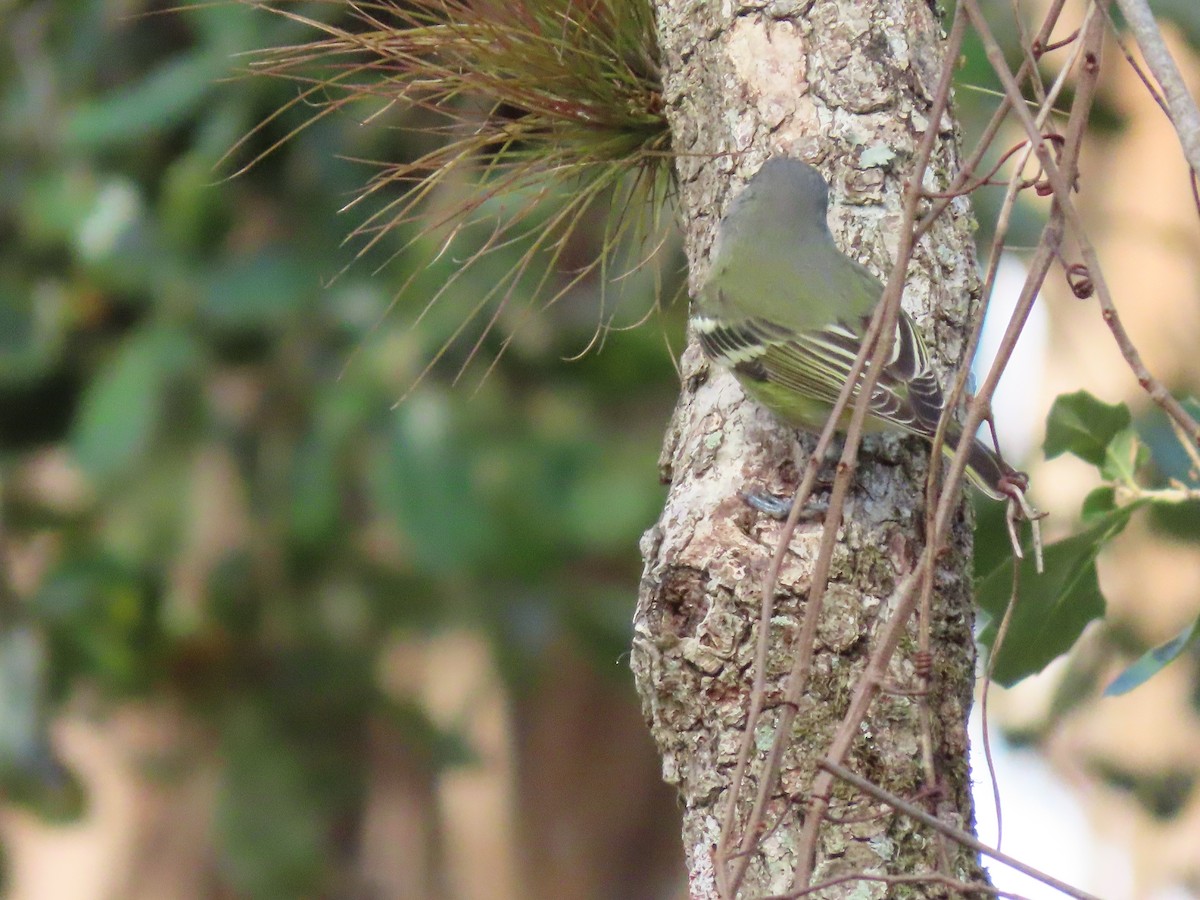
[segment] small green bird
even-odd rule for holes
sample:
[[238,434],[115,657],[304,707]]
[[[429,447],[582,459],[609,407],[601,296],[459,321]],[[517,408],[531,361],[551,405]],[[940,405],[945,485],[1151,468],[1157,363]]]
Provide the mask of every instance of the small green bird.
[[[777,157],[768,160],[747,184],[720,223],[708,277],[694,302],[691,321],[708,358],[732,371],[747,392],[788,424],[815,432],[823,428],[852,367],[884,286],[865,268],[839,251],[827,226],[828,184],[816,169],[796,159]],[[872,431],[894,429],[932,439],[944,406],[944,397],[922,339],[909,316],[901,310],[891,356],[875,386],[865,427]],[[982,442],[974,439],[968,462],[967,477],[989,496],[1000,500],[1012,493],[1004,488],[1020,475]],[[952,424],[945,435],[946,454],[952,454],[962,431]],[[855,394],[840,421],[841,428],[848,426]]]

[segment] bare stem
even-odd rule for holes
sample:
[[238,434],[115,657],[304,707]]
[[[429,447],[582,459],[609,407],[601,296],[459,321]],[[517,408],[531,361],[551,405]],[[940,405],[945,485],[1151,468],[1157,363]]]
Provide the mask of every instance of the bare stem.
[[[937,124],[948,106],[955,67],[966,30],[965,17],[956,12],[946,46],[942,68],[931,104],[928,126],[918,147],[909,181],[906,186],[901,220],[905,223],[897,251],[897,257],[880,303],[883,317],[881,337],[875,349],[875,358],[862,387],[849,427],[830,502],[831,513],[842,508],[857,457],[866,411],[884,355],[890,348],[900,310],[900,301],[916,239],[913,226],[917,219],[917,208],[922,196],[922,183],[938,134]],[[818,610],[814,601],[821,597],[827,585],[840,516],[835,516],[831,521],[827,520],[813,577],[804,629],[789,680],[781,722],[785,717],[790,723],[786,732],[782,727],[777,731],[771,757],[775,761],[774,778],[782,752],[777,746],[789,738],[791,720],[806,687],[807,662],[813,653]],[[828,794],[814,789],[798,842],[792,890],[806,887],[811,879],[819,831],[828,805]],[[883,672],[876,672],[873,685],[882,683]],[[871,683],[869,666],[861,681]]]
[[821,767],[837,778],[929,827],[951,838],[957,842],[1058,890],[1065,894],[1078,900],[1100,900],[1095,896],[1065,883],[985,844],[972,835],[945,822],[921,808],[881,788],[842,766],[826,762],[821,762]]
[[1116,0],[1150,70],[1162,88],[1167,106],[1185,155],[1193,171],[1200,175],[1200,114],[1179,70],[1165,43],[1157,22],[1146,0]]
[[1020,91],[1004,60],[1003,53],[975,0],[962,0],[962,6],[983,41],[986,55],[1013,102],[1013,110],[1035,147],[1036,152],[1055,195],[1056,202],[1062,209],[1094,286],[1103,317],[1123,355],[1141,387],[1180,427],[1194,443],[1200,444],[1200,425],[1170,393],[1162,383],[1149,372],[1120,319],[1094,247],[1087,235],[1083,220],[1071,197],[1074,180],[1065,177],[1047,144],[1042,140],[1035,123],[1023,103],[1016,103]]

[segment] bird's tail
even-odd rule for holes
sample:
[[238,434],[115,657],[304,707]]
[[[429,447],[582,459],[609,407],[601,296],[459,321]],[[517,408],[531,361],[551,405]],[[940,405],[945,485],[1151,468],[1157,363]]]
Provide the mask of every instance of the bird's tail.
[[[1024,475],[1006,463],[998,453],[977,439],[973,439],[968,457],[966,474],[971,483],[993,499],[1005,499],[1011,496],[1013,486],[1020,487],[1027,480]],[[953,456],[958,445],[961,433],[947,434],[944,446],[944,452],[948,458]]]

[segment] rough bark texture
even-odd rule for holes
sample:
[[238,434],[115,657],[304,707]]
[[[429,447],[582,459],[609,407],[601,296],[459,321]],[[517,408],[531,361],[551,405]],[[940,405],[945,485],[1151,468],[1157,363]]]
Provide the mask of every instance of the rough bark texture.
[[[909,173],[943,59],[940,25],[924,0],[826,0],[739,5],[714,0],[659,0],[659,27],[693,287],[702,276],[717,220],[746,177],[772,152],[796,156],[820,166],[832,184],[830,224],[842,248],[886,279],[899,230],[901,178]],[[643,539],[645,569],[636,618],[632,666],[668,781],[678,788],[684,807],[683,833],[692,898],[714,898],[713,858],[749,701],[762,579],[782,526],[747,508],[738,493],[750,487],[788,493],[812,437],[795,435],[746,398],[730,375],[707,366],[693,342],[683,356],[684,391],[667,434],[661,465],[672,487],[660,521]],[[743,897],[786,891],[795,861],[795,841],[814,766],[838,725],[897,576],[910,570],[922,543],[925,452],[919,443],[886,437],[868,441],[849,502],[820,626],[811,690],[797,718],[778,791],[766,818],[768,833],[750,866]],[[933,633],[935,657],[932,708],[937,772],[947,793],[939,809],[949,821],[970,825],[966,726],[974,663],[968,526],[961,521],[938,574]],[[941,360],[957,364],[969,304],[977,288],[969,209],[958,201],[918,247],[903,300]],[[967,879],[978,874],[972,857],[886,809],[880,817],[845,825],[826,824],[817,855],[816,881],[853,871],[876,874],[933,871]],[[912,797],[925,786],[919,751],[918,702],[911,696],[885,692],[875,703],[849,764],[859,773],[901,796]],[[783,569],[772,627],[767,708],[757,728],[757,755],[741,793],[743,821],[779,711],[770,700],[781,695],[819,541],[820,524],[800,525]],[[957,160],[953,125],[944,118],[926,186],[943,188]],[[857,882],[820,896],[935,896],[945,891]],[[889,672],[895,684],[912,686],[915,621]],[[830,813],[853,818],[881,809],[842,786]]]

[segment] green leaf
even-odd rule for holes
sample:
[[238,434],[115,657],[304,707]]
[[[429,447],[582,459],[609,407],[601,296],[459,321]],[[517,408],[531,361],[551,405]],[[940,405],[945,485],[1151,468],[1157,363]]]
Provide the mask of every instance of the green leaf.
[[220,327],[236,330],[279,326],[312,304],[319,294],[319,269],[298,253],[279,247],[267,247],[255,255],[237,260],[215,269],[204,290],[200,310],[207,320]]
[[[1138,437],[1149,450],[1151,459],[1150,469],[1142,473],[1146,483],[1155,488],[1164,487],[1176,480],[1189,487],[1200,487],[1200,472],[1197,472],[1186,449],[1181,443],[1166,414],[1158,406],[1152,406],[1137,418]],[[1200,501],[1167,501],[1154,503],[1149,512],[1148,520],[1153,532],[1174,540],[1193,541],[1200,540]],[[1200,402],[1193,396],[1179,396],[1182,406],[1192,417],[1200,417]]]
[[315,547],[336,537],[342,498],[338,453],[338,448],[330,442],[313,436],[297,446],[294,457],[288,518],[292,537],[304,546]]
[[632,541],[654,521],[656,510],[661,509],[663,491],[650,477],[653,467],[639,468],[621,464],[615,452],[611,459],[595,459],[578,474],[566,500],[566,525],[572,537],[594,552],[602,548],[615,552]]
[[1130,427],[1122,430],[1112,437],[1105,449],[1105,455],[1101,470],[1103,477],[1110,481],[1134,485],[1136,473],[1149,461],[1149,449],[1139,441],[1135,430]]
[[217,79],[225,73],[228,64],[204,50],[188,55],[180,54],[149,74],[138,84],[121,86],[103,99],[93,101],[76,111],[66,124],[64,139],[76,149],[94,151],[114,145],[127,145],[132,141],[161,132],[178,124],[202,108],[204,100],[213,89]]
[[[1192,486],[1200,485],[1200,481],[1193,472],[1193,464],[1186,450],[1180,443],[1167,415],[1156,405],[1138,418],[1138,436],[1149,449],[1158,476],[1153,483],[1157,486],[1165,484],[1169,479],[1175,479]],[[1200,418],[1200,401],[1191,396],[1179,398],[1184,410],[1194,417]]]
[[1054,458],[1065,452],[1069,452],[1099,467],[1105,462],[1107,448],[1111,440],[1131,423],[1131,416],[1126,404],[1108,405],[1084,391],[1068,395],[1060,395],[1055,401],[1048,417],[1044,450],[1047,458]]
[[223,874],[241,896],[275,898],[322,895],[330,862],[327,835],[328,828],[302,748],[288,740],[250,708],[237,711],[227,729],[222,749],[224,765],[214,815],[215,841]]
[[1091,523],[1112,512],[1116,509],[1115,490],[1111,485],[1103,485],[1090,492],[1083,501],[1081,512],[1081,518],[1084,523]]
[[980,492],[972,492],[975,515],[974,548],[974,567],[973,574],[975,585],[980,584],[984,578],[1011,558],[1011,550],[1005,514],[1005,504],[996,502],[985,496]]
[[74,681],[82,676],[120,695],[143,688],[152,672],[158,643],[157,599],[138,570],[111,556],[98,555],[69,557],[53,570],[27,606],[46,636],[54,664],[48,680],[52,695],[64,696]]
[[1118,696],[1128,693],[1148,680],[1176,658],[1200,636],[1200,617],[1193,621],[1173,639],[1157,647],[1150,649],[1118,676],[1104,691],[1104,696]]
[[104,481],[128,472],[136,461],[146,453],[163,421],[168,399],[180,380],[195,365],[198,356],[191,335],[173,329],[150,326],[130,338],[89,387],[82,400],[80,410],[72,429],[71,444],[75,457],[87,473],[97,480]]
[[34,248],[56,248],[60,244],[69,244],[74,241],[82,224],[94,208],[96,198],[102,188],[96,173],[71,166],[65,171],[55,169],[32,178],[20,198],[19,219],[23,239]]
[[489,551],[493,526],[489,503],[473,482],[470,449],[464,445],[463,430],[455,427],[447,397],[416,394],[396,411],[396,420],[387,443],[375,461],[374,481],[379,501],[401,527],[409,550],[418,566],[436,573],[469,572]]
[[229,221],[228,196],[213,188],[213,161],[209,155],[194,151],[173,161],[165,170],[162,177],[158,206],[160,228],[176,247],[185,250],[211,247],[220,238]]
[[[999,683],[1007,687],[1041,670],[1051,661],[1071,648],[1088,623],[1104,614],[1105,602],[1097,578],[1095,559],[1105,544],[1123,530],[1133,512],[1141,503],[1135,502],[1096,518],[1085,531],[1045,547],[1045,572],[1040,575],[1036,573],[1031,551],[1027,551],[1019,571],[1019,592],[1004,642],[994,660],[993,677]],[[980,607],[988,613],[990,620],[980,636],[981,643],[990,648],[1009,601],[1012,588],[1012,559],[1001,564],[977,583],[977,599]]]
[[65,346],[71,308],[70,298],[60,285],[44,282],[39,285],[0,272],[0,385],[6,386],[27,384],[48,371],[59,361]]

